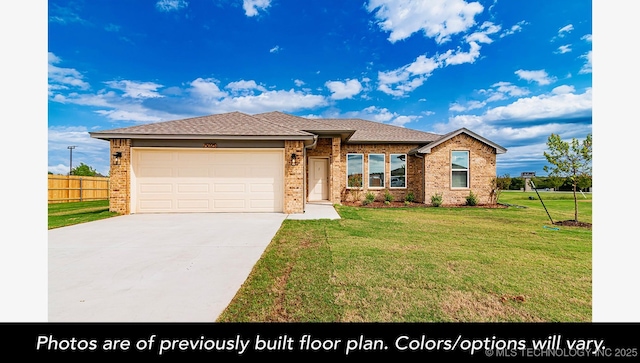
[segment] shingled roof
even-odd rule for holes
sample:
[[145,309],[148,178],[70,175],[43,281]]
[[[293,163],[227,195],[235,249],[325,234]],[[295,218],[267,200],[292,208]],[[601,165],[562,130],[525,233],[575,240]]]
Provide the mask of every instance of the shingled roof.
[[241,138],[256,138],[311,139],[322,134],[340,134],[347,143],[408,143],[429,144],[442,140],[447,136],[377,122],[354,118],[344,119],[314,119],[301,117],[279,112],[272,112],[250,115],[238,112],[227,113],[154,123],[95,132],[89,132],[92,137],[102,139],[125,138],[218,138],[222,137]]
[[147,138],[154,137],[161,138],[198,137],[243,136],[253,136],[312,138],[313,134],[298,129],[267,121],[267,120],[239,112],[226,113],[171,121],[153,123],[123,128],[114,129],[90,133],[92,137],[104,139],[117,138]]

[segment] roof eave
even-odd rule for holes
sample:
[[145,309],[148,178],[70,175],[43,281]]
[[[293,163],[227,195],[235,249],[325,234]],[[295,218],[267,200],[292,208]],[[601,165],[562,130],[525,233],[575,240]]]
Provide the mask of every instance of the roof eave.
[[134,134],[116,133],[90,132],[89,133],[92,138],[107,140],[116,139],[167,139],[200,140],[204,139],[208,140],[212,139],[227,140],[300,140],[304,141],[308,140],[313,141],[315,136],[311,134],[307,135],[205,135],[165,134]]

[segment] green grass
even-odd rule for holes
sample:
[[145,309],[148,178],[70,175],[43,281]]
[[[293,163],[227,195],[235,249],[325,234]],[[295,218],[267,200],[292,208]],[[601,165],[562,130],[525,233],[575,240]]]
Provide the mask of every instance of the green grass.
[[57,228],[82,223],[108,218],[119,214],[114,212],[109,212],[109,200],[99,200],[97,201],[58,203],[48,204],[48,229]]
[[[528,200],[528,193],[504,192],[499,201],[527,208],[512,207],[501,209],[469,208],[369,208],[337,206],[342,219],[312,221],[286,220],[231,303],[219,318],[220,322],[412,322],[489,321],[493,322],[536,321],[591,321],[592,313],[592,233],[590,229],[563,226],[557,230],[547,229],[549,220],[539,200]],[[558,195],[541,195],[552,216],[561,220],[564,214],[573,215],[573,199]],[[591,204],[582,200],[580,215],[590,222]]]

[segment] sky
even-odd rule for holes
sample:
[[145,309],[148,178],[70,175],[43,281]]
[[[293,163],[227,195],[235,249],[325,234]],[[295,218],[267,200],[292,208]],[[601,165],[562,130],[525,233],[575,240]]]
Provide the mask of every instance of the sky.
[[285,0],[49,0],[47,18],[48,81],[47,86],[48,140],[48,172],[68,174],[70,161],[74,167],[84,162],[106,176],[109,171],[109,142],[90,138],[88,132],[233,111],[253,114],[277,110],[302,117],[355,117],[440,134],[465,127],[508,149],[497,158],[497,175],[519,176],[522,171],[544,175],[546,140],[554,132],[564,140],[583,139],[592,131],[592,6],[590,1],[434,0],[313,0],[307,1]]

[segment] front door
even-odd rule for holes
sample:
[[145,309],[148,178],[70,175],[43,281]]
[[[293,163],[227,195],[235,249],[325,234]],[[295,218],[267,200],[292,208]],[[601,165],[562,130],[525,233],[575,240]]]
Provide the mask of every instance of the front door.
[[315,201],[328,200],[328,159],[312,158],[309,164],[309,184],[310,188],[309,197],[309,201]]

